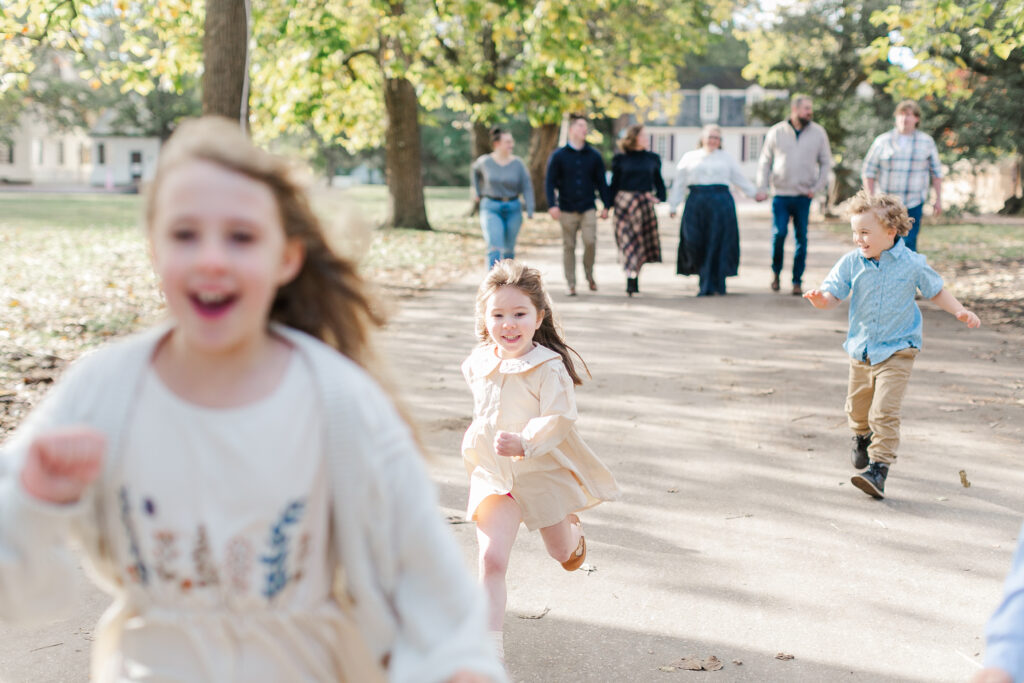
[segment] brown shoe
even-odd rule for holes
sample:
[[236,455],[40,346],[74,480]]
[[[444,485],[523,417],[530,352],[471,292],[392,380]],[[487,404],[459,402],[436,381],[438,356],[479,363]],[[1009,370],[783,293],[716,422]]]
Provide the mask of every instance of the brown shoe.
[[775,274],[770,284],[771,290],[777,292],[780,290],[780,278],[778,274]]
[[[573,552],[569,559],[561,563],[562,567],[567,571],[576,571],[584,563],[586,556],[586,546],[585,537],[581,534],[577,548]],[[572,514],[570,516],[574,521],[569,522],[573,525],[581,525],[578,515]]]
[[590,291],[597,291],[598,289],[596,282],[593,280],[589,280],[588,282],[588,286]]
[[797,283],[798,284],[793,284],[792,295],[797,296],[801,296],[803,293],[801,285]]

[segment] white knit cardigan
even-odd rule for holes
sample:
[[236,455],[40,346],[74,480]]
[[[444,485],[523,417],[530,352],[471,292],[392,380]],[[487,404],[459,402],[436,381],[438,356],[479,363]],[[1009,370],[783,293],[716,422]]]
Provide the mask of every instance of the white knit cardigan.
[[[389,656],[388,678],[392,681],[441,682],[460,669],[475,671],[499,681],[507,680],[486,633],[486,607],[482,594],[468,573],[452,534],[440,518],[435,492],[410,432],[381,388],[353,362],[311,336],[283,326],[274,326],[275,332],[291,342],[310,367],[325,414],[325,455],[330,468],[334,532],[357,624],[373,656]],[[109,546],[120,534],[117,520],[105,519],[103,497],[116,495],[108,482],[123,454],[123,439],[140,382],[157,343],[171,328],[160,326],[104,348],[77,361],[3,447],[0,459],[0,617],[24,622],[62,613],[72,602],[76,565],[67,543],[69,538],[82,546],[92,575],[116,600],[101,622],[93,654],[94,680],[99,680],[107,659],[113,655],[126,610]],[[72,424],[92,425],[108,436],[108,451],[100,479],[77,504],[62,506],[38,502],[21,489],[18,474],[28,446],[41,430]]]

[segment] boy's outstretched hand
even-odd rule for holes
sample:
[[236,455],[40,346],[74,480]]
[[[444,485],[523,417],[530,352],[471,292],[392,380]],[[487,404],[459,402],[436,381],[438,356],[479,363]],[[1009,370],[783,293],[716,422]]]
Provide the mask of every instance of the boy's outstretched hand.
[[980,318],[975,313],[965,308],[956,314],[956,318],[960,321],[964,323],[970,328],[977,328],[981,326]]
[[970,679],[970,683],[1013,683],[1013,679],[1010,674],[1001,669],[989,667],[978,672]]
[[803,298],[807,300],[818,309],[825,309],[833,306],[839,302],[834,296],[827,292],[824,292],[818,289],[811,289],[803,294]]
[[37,437],[30,445],[21,475],[21,482],[26,491],[35,498],[49,503],[66,504],[78,501],[86,487],[96,479],[100,472],[106,448],[106,440],[103,434],[90,427],[74,426],[52,430]]

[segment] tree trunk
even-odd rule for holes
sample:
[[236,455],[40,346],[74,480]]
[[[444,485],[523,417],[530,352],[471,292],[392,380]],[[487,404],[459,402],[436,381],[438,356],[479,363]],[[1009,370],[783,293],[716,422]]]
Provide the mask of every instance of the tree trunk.
[[560,123],[551,123],[531,128],[528,165],[531,181],[533,185],[536,209],[538,213],[547,211],[548,207],[544,189],[544,185],[547,162],[557,146],[560,130]]
[[431,230],[426,214],[422,173],[420,129],[418,118],[418,100],[413,84],[406,78],[390,78],[384,75],[384,94],[386,117],[385,148],[385,173],[389,196],[386,226]]
[[204,115],[220,115],[236,120],[246,130],[248,126],[248,97],[249,81],[248,74],[249,0],[207,0],[203,42],[204,58],[204,71],[202,79],[202,110]]
[[471,135],[472,159],[474,160],[483,155],[488,154],[493,151],[493,147],[490,136],[490,126],[481,122],[475,122],[472,124]]

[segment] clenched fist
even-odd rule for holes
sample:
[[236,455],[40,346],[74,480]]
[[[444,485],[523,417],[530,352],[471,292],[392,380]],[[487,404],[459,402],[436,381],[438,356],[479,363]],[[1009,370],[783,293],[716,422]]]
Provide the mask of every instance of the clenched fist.
[[73,503],[79,500],[85,488],[95,480],[100,472],[106,448],[106,440],[103,434],[92,428],[84,426],[74,426],[56,429],[40,435],[30,445],[21,475],[21,483],[28,493],[39,500],[59,504]]
[[516,433],[502,431],[498,431],[495,437],[494,447],[497,455],[504,457],[522,458],[525,454],[522,442],[521,436]]

